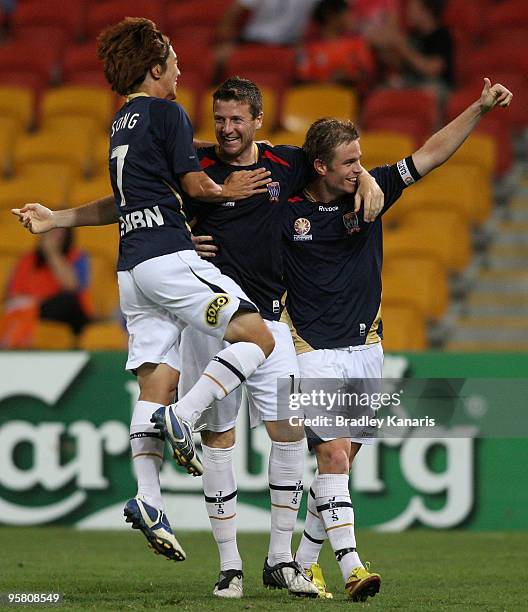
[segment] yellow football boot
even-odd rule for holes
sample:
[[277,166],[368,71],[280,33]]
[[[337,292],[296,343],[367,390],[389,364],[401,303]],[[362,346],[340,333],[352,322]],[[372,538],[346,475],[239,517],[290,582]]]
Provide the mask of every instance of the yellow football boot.
[[353,569],[345,585],[345,590],[348,595],[348,597],[354,601],[366,601],[369,596],[372,597],[379,592],[381,584],[381,578],[379,574],[369,572],[370,567],[367,562],[365,567],[360,566]]
[[312,581],[317,588],[319,593],[318,598],[327,599],[333,599],[333,594],[327,590],[326,582],[325,581],[321,566],[317,563],[313,563],[306,571],[306,573]]

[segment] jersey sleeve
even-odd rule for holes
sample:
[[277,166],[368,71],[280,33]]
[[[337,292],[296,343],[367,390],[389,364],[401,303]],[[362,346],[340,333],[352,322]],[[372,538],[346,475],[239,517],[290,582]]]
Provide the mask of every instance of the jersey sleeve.
[[189,172],[201,171],[193,141],[193,130],[189,119],[183,108],[178,103],[163,101],[157,104],[153,103],[151,107],[151,120],[159,139],[166,151],[169,167],[175,176]]
[[301,147],[286,145],[279,145],[273,148],[278,155],[287,159],[290,164],[292,170],[291,175],[288,180],[288,190],[289,194],[296,193],[306,186],[310,179],[311,173],[311,167]]
[[409,156],[392,165],[381,166],[368,171],[373,176],[384,193],[385,199],[384,207],[382,213],[383,214],[399,199],[404,189],[418,181],[421,177],[417,171],[411,156]]

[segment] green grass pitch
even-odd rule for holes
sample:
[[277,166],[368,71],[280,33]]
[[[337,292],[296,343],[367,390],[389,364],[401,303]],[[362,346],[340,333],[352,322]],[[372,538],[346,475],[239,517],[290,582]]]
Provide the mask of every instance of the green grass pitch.
[[169,562],[147,548],[142,535],[137,532],[80,532],[65,528],[4,528],[0,529],[0,592],[62,592],[66,598],[60,610],[126,610],[130,609],[217,610],[339,610],[354,607],[376,610],[501,610],[528,610],[528,533],[498,533],[440,532],[413,530],[399,534],[382,534],[369,531],[358,532],[358,545],[363,559],[372,561],[372,570],[382,574],[382,592],[364,604],[348,602],[342,593],[341,576],[327,543],[321,558],[329,588],[334,591],[334,600],[328,601],[291,598],[285,591],[267,591],[261,585],[261,570],[267,546],[267,536],[263,534],[241,534],[239,540],[239,547],[245,563],[245,597],[238,601],[215,599],[211,594],[218,570],[217,554],[210,533],[189,533],[178,535],[189,557],[185,563]]

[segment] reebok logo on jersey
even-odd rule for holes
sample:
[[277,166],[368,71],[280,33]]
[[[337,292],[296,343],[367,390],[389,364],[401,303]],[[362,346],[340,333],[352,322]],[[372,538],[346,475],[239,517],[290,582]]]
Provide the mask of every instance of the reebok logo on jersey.
[[319,206],[318,210],[320,211],[318,212],[333,212],[338,210],[340,208],[337,206]]
[[219,311],[228,304],[230,303],[230,298],[226,295],[218,295],[206,306],[205,317],[206,323],[211,326],[216,326],[218,322]]

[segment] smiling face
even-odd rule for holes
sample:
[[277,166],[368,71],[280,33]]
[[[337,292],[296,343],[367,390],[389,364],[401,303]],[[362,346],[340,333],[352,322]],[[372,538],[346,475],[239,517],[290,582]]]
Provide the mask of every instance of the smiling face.
[[335,196],[336,199],[347,194],[354,194],[358,185],[358,179],[364,168],[360,165],[361,150],[358,138],[350,142],[340,144],[334,149],[331,163],[325,163],[320,160],[316,160],[315,167],[327,191]]
[[164,71],[158,81],[160,87],[164,93],[163,97],[166,99],[172,100],[176,99],[177,80],[181,73],[178,67],[178,63],[176,55],[171,45],[169,51],[169,55],[166,61],[166,66]]
[[262,113],[253,118],[249,104],[232,100],[215,100],[213,107],[216,139],[220,147],[220,154],[227,159],[249,164],[254,162],[253,155],[253,147],[256,131],[262,124]]

